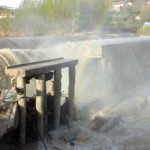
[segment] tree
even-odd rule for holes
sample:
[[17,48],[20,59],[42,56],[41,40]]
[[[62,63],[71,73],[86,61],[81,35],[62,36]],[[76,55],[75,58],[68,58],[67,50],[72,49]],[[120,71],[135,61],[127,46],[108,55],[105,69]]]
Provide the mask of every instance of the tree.
[[13,12],[14,11],[6,7],[0,7],[0,15],[3,15],[3,18],[0,19],[0,31],[3,32],[4,36],[6,33],[7,35],[10,30],[11,20],[10,16],[11,16]]
[[143,22],[150,21],[150,6],[144,6],[141,11],[140,13],[140,17],[141,17]]
[[[81,29],[86,28],[89,23],[90,25],[90,29],[97,27],[95,26],[100,26],[101,21],[104,16],[109,9],[111,5],[111,0],[93,0],[92,2],[89,0],[36,0],[24,0],[18,10],[16,10],[16,15],[15,26],[17,30],[19,29],[23,30],[27,32],[33,32],[37,34],[43,34],[47,33],[51,30],[52,31],[56,31],[63,30],[63,32],[70,32],[76,29],[76,28]],[[16,24],[17,21],[17,26]]]
[[132,10],[134,14],[139,15],[143,6],[145,5],[146,1],[147,0],[133,0]]
[[94,1],[88,0],[81,0],[80,3],[80,12],[79,10],[80,16],[80,26],[81,30],[84,29],[89,29],[93,28],[94,29],[98,27],[99,29],[101,24],[102,23],[104,18],[110,9],[110,8],[112,4],[112,0],[92,0]]
[[[16,10],[16,19],[14,22],[16,30],[17,29],[24,29],[24,31],[36,34],[44,34],[49,32],[50,30],[53,31],[58,30],[56,29],[61,28],[64,30],[71,30],[71,25],[73,20],[74,20],[76,13],[76,1],[72,0],[45,0],[41,1],[29,0],[24,0],[18,10]],[[17,21],[17,26],[16,24]],[[67,28],[65,27],[68,26]]]

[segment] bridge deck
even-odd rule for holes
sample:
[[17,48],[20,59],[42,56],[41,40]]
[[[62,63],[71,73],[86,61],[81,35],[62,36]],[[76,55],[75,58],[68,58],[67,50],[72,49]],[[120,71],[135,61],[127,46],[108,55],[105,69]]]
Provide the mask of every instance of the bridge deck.
[[67,67],[75,66],[78,62],[78,60],[76,59],[68,60],[70,59],[57,58],[59,59],[54,59],[42,61],[30,63],[23,64],[17,65],[9,66],[5,68],[5,73],[10,76],[26,77],[30,76],[34,76],[38,74],[41,74],[46,72],[50,72],[50,70],[54,70]]

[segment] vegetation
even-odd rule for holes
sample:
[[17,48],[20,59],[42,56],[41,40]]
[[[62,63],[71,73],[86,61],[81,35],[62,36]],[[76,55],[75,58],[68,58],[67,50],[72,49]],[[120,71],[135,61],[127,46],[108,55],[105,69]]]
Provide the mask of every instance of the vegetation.
[[100,26],[101,21],[111,6],[111,0],[93,0],[92,2],[89,0],[45,0],[41,1],[29,0],[24,0],[20,7],[15,13],[16,18],[14,21],[13,30],[15,31],[19,29],[22,33],[23,30],[29,33],[39,35],[54,32],[61,33],[67,33],[84,30],[89,30],[93,29],[97,26]]
[[139,31],[141,35],[150,35],[150,26],[144,26],[139,30],[141,31]]
[[102,22],[104,18],[108,12],[108,11],[110,8],[112,4],[112,1],[110,0],[93,0],[92,2],[89,0],[81,0],[80,4],[79,17],[79,26],[80,30],[93,29],[99,29]]
[[[108,29],[112,32],[125,32],[140,33],[145,34],[146,31],[149,30],[149,27],[143,27],[144,23],[150,21],[150,6],[147,2],[147,0],[128,0],[125,6],[120,8],[120,11],[111,11],[111,15],[109,15],[109,16],[105,22],[105,26],[107,26],[107,30]],[[132,5],[128,5],[129,2],[132,2]],[[120,0],[115,0],[115,2],[118,2]],[[148,31],[147,33],[149,33]]]
[[13,12],[11,9],[4,7],[0,7],[0,17],[1,15],[0,22],[0,34],[4,36],[9,34],[8,31],[9,33],[11,21],[10,16],[11,14],[12,16]]
[[[150,5],[146,5],[147,0],[129,0],[126,2],[132,2],[132,6],[127,5],[121,8],[119,12],[110,9],[114,3],[121,1],[119,0],[60,0],[23,0],[20,7],[15,10],[11,10],[8,8],[0,8],[0,14],[9,14],[4,18],[0,18],[0,31],[10,34],[10,32],[12,33],[32,35],[42,35],[56,33],[62,34],[65,33],[70,33],[84,31],[100,31],[100,29],[112,31],[112,32],[121,31],[140,33],[144,34],[146,31],[148,34],[149,27],[143,27],[144,22],[150,22]],[[10,17],[11,14],[14,14],[15,17]]]
[[150,22],[150,6],[146,6],[142,8],[140,13],[140,17],[141,17],[143,22],[147,21]]

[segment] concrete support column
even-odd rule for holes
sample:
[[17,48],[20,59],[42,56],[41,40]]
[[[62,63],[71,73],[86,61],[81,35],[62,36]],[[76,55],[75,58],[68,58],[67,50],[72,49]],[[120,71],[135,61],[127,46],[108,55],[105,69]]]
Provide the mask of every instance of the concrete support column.
[[59,127],[60,121],[60,107],[61,93],[61,69],[58,69],[54,70],[54,89],[55,93],[54,98],[54,127],[55,129]]
[[49,83],[49,92],[51,96],[54,96],[55,95],[55,91],[53,90],[55,90],[54,85],[54,81],[50,80]]
[[38,120],[37,124],[38,128],[38,131],[41,137],[45,136],[44,135],[44,113],[45,109],[44,111],[45,107],[44,109],[46,102],[45,103],[46,97],[46,85],[45,74],[40,74],[42,75],[38,75],[36,78],[36,108],[38,116]]
[[20,144],[25,144],[26,142],[26,88],[25,79],[21,77],[18,77],[17,80],[17,89],[18,87],[17,93],[17,97],[19,109],[19,140]]
[[75,111],[74,113],[75,107],[74,101],[75,95],[75,74],[76,70],[75,72],[75,66],[71,66],[70,68],[69,66],[69,85],[68,89],[69,101],[69,116],[71,120],[75,118],[74,117],[75,113],[74,115]]

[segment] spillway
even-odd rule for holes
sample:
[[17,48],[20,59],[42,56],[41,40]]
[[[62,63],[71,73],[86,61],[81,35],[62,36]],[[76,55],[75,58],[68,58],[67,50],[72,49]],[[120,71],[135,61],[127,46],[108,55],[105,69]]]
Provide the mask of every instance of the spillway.
[[0,89],[7,89],[9,87],[10,83],[10,78],[8,78],[5,74],[5,67],[11,65],[25,63],[47,59],[49,58],[46,54],[41,51],[43,50],[35,50],[33,51],[29,49],[0,49]]
[[[8,79],[4,74],[4,67],[8,65],[36,61],[46,59],[59,57],[70,58],[75,58],[79,59],[79,64],[77,68],[77,97],[87,98],[92,96],[97,97],[104,94],[106,90],[108,94],[111,93],[125,91],[135,88],[145,83],[149,80],[150,70],[149,72],[150,56],[150,38],[117,38],[119,39],[114,39],[96,40],[67,42],[55,45],[56,46],[51,47],[47,45],[44,46],[44,41],[40,44],[45,48],[37,49],[0,49],[0,58],[1,72],[0,70],[1,78],[1,88],[7,88],[9,84]],[[44,40],[42,39],[35,40],[28,41],[28,44],[26,40],[22,41],[21,43],[25,44],[30,45],[30,42],[36,44],[38,40]],[[89,88],[89,95],[84,93],[84,91],[88,90],[87,88]],[[17,40],[14,40],[14,44],[18,42]],[[6,44],[9,40],[5,39]],[[88,86],[90,84],[91,90]]]
[[[4,67],[8,65],[34,61],[49,58],[59,57],[70,58],[75,58],[79,59],[79,64],[77,68],[76,98],[83,107],[83,114],[92,117],[98,114],[104,116],[111,116],[114,114],[118,115],[119,120],[114,124],[114,127],[106,131],[107,127],[104,126],[105,132],[98,131],[94,132],[89,128],[89,121],[77,122],[75,127],[81,131],[77,137],[77,144],[73,147],[64,143],[60,143],[54,140],[58,146],[62,146],[66,149],[74,149],[72,148],[81,149],[98,149],[103,148],[104,150],[111,149],[116,149],[120,150],[127,149],[150,149],[149,141],[150,129],[149,105],[150,101],[149,97],[150,85],[150,38],[127,38],[123,39],[117,39],[95,40],[84,41],[68,42],[63,43],[53,46],[53,48],[49,47],[41,49],[32,50],[28,49],[27,50],[17,49],[0,49],[1,79],[1,87],[6,89],[9,85],[9,80],[4,74]],[[62,84],[67,82],[64,77],[62,80]],[[68,88],[66,84],[63,91]],[[46,144],[51,148],[52,144]],[[39,149],[43,150],[39,145]],[[55,133],[60,137],[59,136],[58,132]]]

